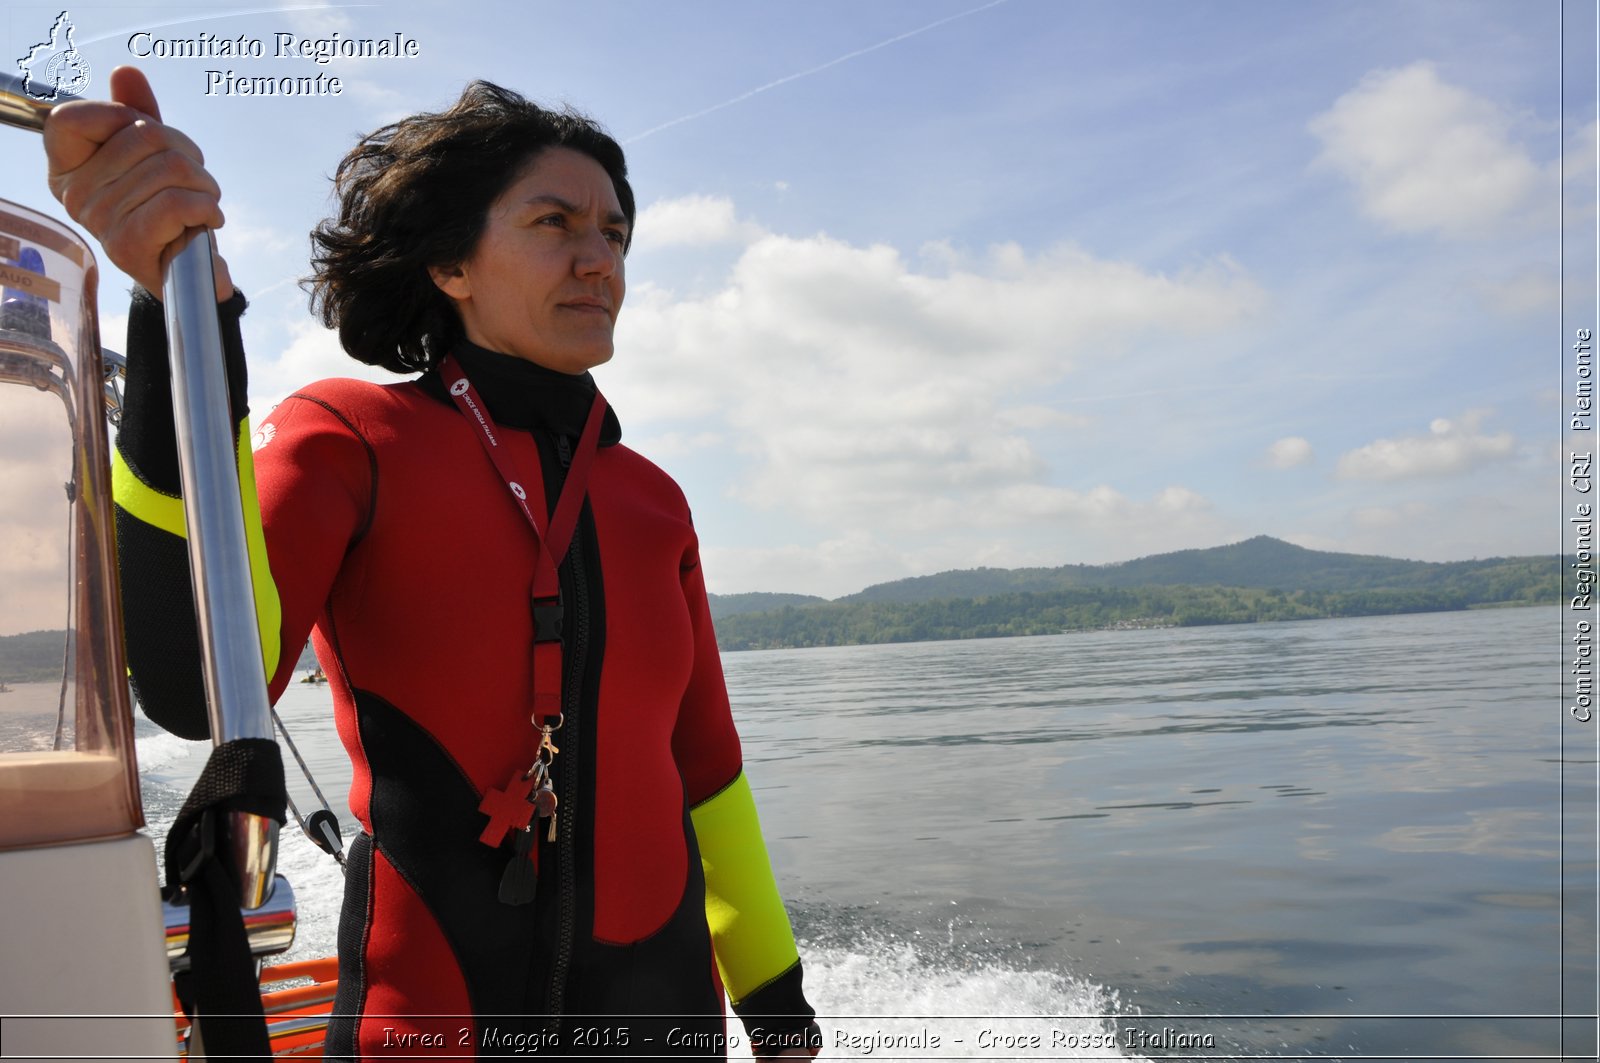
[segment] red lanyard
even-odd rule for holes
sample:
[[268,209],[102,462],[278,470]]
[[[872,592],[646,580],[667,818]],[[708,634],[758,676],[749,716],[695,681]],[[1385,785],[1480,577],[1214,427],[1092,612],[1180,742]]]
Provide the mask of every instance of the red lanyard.
[[534,632],[533,725],[541,730],[558,724],[562,711],[561,686],[562,676],[561,607],[558,568],[566,553],[575,530],[608,403],[597,389],[547,530],[541,527],[540,515],[546,512],[542,471],[536,469],[532,477],[520,477],[500,439],[498,426],[452,355],[442,362],[441,375],[458,409],[477,432],[480,443],[505,482],[534,535],[536,552],[533,591]]
[[498,426],[452,354],[443,360],[440,373],[456,406],[474,428],[487,456],[497,469],[534,535],[535,563],[532,593],[533,633],[533,725],[541,736],[531,766],[525,771],[515,768],[504,787],[486,789],[478,810],[490,818],[479,837],[480,842],[498,849],[511,832],[514,851],[503,873],[498,893],[501,903],[516,905],[530,904],[536,897],[538,857],[532,823],[535,816],[549,820],[548,841],[557,840],[556,798],[551,771],[557,749],[551,736],[562,724],[563,655],[561,634],[562,612],[558,567],[566,554],[576,528],[608,403],[596,392],[554,510],[545,528],[541,528],[541,516],[547,512],[542,470],[536,466],[531,477],[520,477],[501,441]]

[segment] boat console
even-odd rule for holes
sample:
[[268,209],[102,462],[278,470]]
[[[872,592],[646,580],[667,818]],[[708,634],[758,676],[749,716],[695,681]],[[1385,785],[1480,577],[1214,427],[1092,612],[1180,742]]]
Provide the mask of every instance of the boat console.
[[96,263],[88,246],[64,225],[0,200],[0,485],[0,634],[15,646],[0,713],[0,897],[0,932],[7,944],[1,980],[8,1056],[175,1055],[170,999],[153,844],[144,836],[116,579],[103,373],[95,311]]

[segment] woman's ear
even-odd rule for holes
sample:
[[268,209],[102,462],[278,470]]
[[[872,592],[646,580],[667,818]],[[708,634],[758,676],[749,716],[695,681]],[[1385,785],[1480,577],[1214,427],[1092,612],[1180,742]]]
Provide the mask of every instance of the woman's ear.
[[440,290],[453,299],[460,301],[470,298],[471,294],[470,282],[463,267],[459,265],[448,265],[428,266],[428,272],[433,282]]

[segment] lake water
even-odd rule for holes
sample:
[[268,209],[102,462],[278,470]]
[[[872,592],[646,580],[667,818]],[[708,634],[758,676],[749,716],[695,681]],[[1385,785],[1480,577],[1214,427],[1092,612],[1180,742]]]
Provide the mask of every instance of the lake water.
[[[829,1058],[1191,1058],[1466,1059],[1560,1058],[1563,1014],[1595,1012],[1595,734],[1564,715],[1561,611],[1543,608],[996,640],[731,654],[723,660],[769,845],[806,956],[808,989],[827,1030]],[[282,864],[302,901],[296,956],[332,953],[341,877],[333,862],[288,830]],[[349,773],[333,731],[327,688],[293,685],[278,707],[342,820]],[[205,752],[140,722],[140,754],[151,821],[169,821]],[[1566,1058],[1594,1058],[1593,1018],[1565,1026]],[[288,758],[291,793],[304,812],[316,804]]]

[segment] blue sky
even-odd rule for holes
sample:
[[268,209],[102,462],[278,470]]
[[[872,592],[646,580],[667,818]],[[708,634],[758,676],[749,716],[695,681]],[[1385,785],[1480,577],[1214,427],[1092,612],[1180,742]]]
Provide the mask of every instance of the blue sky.
[[[1270,534],[1310,547],[1439,561],[1561,549],[1563,275],[1569,325],[1593,324],[1595,224],[1594,5],[1567,3],[1565,103],[1559,0],[1327,3],[1040,0],[773,4],[601,2],[323,7],[104,5],[69,8],[98,92],[140,29],[165,39],[241,34],[265,42],[266,59],[143,59],[168,118],[200,142],[225,192],[222,248],[253,305],[245,321],[257,415],[300,383],[327,375],[366,375],[309,316],[296,280],[306,271],[306,233],[328,208],[328,175],[357,134],[414,110],[445,106],[472,76],[589,111],[625,143],[641,207],[615,361],[596,372],[633,445],[680,479],[696,512],[711,590],[845,594],[874,582],[954,568],[1104,562]],[[313,62],[271,56],[275,32],[322,37],[404,35],[419,42],[417,58]],[[295,99],[205,95],[208,68],[249,76],[339,75],[342,95]],[[0,195],[56,214],[33,143],[1,129],[10,162]],[[6,10],[7,55],[24,53],[61,9],[23,3]],[[119,346],[122,277],[103,285],[107,344]],[[1568,264],[1559,263],[1563,193]]]

